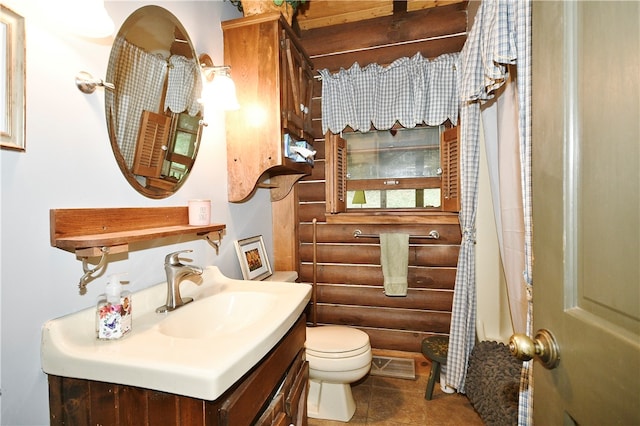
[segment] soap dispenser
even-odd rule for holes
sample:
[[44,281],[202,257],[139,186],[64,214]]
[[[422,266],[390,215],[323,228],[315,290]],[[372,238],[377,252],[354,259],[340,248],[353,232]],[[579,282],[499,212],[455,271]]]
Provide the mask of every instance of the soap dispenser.
[[112,340],[121,338],[126,334],[131,331],[132,323],[132,308],[131,293],[126,290],[122,290],[122,283],[120,280],[120,274],[114,274],[109,277],[109,282],[107,283],[105,293],[100,296],[97,303],[96,326],[97,338],[103,340]]

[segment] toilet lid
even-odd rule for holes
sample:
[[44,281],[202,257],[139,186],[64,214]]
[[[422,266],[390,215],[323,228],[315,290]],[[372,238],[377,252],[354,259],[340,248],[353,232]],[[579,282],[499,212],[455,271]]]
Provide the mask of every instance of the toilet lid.
[[307,327],[305,345],[307,354],[319,357],[346,357],[358,355],[370,349],[370,345],[369,336],[363,331],[345,326],[320,326],[316,327]]

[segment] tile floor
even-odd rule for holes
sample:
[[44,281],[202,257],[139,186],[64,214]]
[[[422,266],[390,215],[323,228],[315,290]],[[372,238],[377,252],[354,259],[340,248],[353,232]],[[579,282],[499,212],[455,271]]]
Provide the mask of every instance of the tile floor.
[[474,410],[467,398],[461,394],[446,394],[441,391],[438,383],[435,387],[432,400],[428,401],[424,399],[431,363],[420,353],[412,353],[374,350],[372,354],[396,357],[414,357],[416,369],[416,380],[412,380],[374,376],[368,376],[361,381],[353,385],[352,390],[357,406],[355,416],[347,423],[314,419],[309,418],[308,426],[371,425],[381,426],[420,425],[482,426],[483,422]]

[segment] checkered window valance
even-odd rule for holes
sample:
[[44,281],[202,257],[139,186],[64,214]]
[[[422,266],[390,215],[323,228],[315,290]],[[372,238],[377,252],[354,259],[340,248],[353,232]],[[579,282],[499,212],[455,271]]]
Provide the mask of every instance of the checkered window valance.
[[322,78],[322,123],[323,133],[330,131],[338,133],[347,127],[364,132],[369,131],[372,125],[379,130],[389,129],[397,122],[408,128],[412,128],[419,124],[440,125],[448,119],[453,123],[458,123],[458,91],[457,74],[459,53],[444,54],[432,60],[424,58],[419,53],[410,58],[400,58],[385,68],[375,63],[362,68],[357,62],[347,70],[343,69],[334,74],[325,69],[319,71]]
[[168,84],[165,103],[167,108],[174,113],[180,113],[186,111],[189,115],[194,116],[200,112],[201,108],[199,101],[202,91],[202,82],[200,66],[192,59],[177,55],[172,55],[169,59]]

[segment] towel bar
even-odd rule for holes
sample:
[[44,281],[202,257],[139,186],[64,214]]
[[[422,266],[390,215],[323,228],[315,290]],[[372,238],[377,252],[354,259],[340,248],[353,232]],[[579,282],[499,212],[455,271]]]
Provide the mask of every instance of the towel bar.
[[[428,235],[410,235],[409,238],[420,239],[439,239],[440,235],[438,231],[434,230],[431,230]],[[357,229],[353,232],[353,238],[379,238],[379,234],[363,234],[361,230]]]

